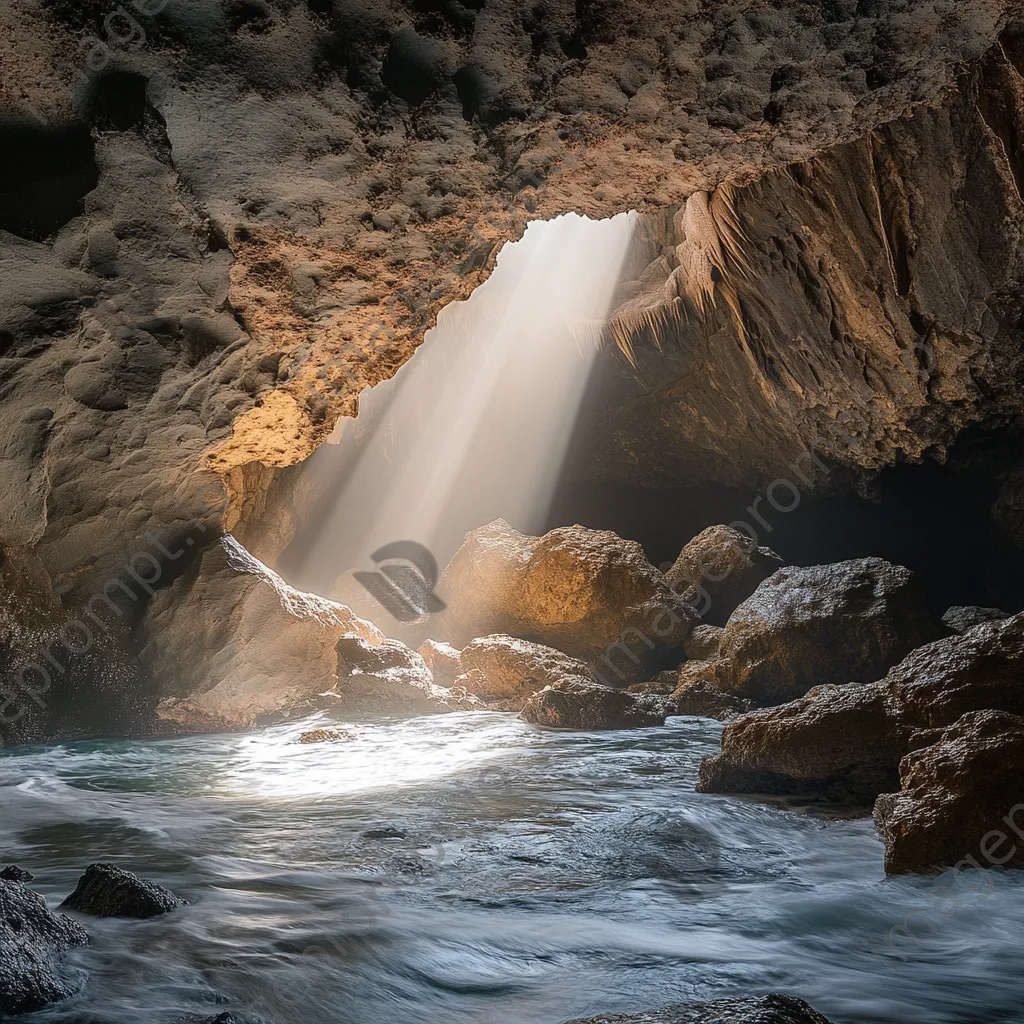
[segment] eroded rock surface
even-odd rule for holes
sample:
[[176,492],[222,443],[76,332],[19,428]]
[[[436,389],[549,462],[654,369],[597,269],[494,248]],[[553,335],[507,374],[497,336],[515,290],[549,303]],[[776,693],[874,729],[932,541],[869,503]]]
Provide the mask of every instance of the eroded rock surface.
[[478,637],[498,632],[538,640],[586,662],[599,679],[620,685],[643,680],[657,670],[666,654],[679,648],[692,630],[694,616],[680,596],[673,592],[662,574],[647,561],[640,546],[609,531],[596,531],[577,526],[556,529],[539,538],[525,536],[499,520],[470,533],[445,570],[440,589],[449,606],[442,620],[452,642],[461,646]]
[[446,691],[436,685],[423,657],[399,641],[387,638],[375,645],[358,636],[348,634],[337,641],[337,707],[343,714],[387,714],[410,715],[440,713],[451,710],[445,702]]
[[17,881],[0,880],[0,1015],[16,1016],[33,1012],[74,995],[85,981],[81,973],[61,969],[59,959],[66,951],[88,944],[88,934],[66,915],[54,914],[48,909],[44,898]]
[[143,919],[159,916],[187,905],[185,901],[166,888],[111,864],[93,864],[87,868],[73,893],[66,898],[62,906],[87,914],[106,917],[125,917]]
[[942,622],[949,628],[959,634],[963,634],[982,622],[997,621],[1010,617],[1009,613],[1004,612],[1000,609],[980,606],[952,606],[942,616]]
[[686,1004],[634,1014],[572,1020],[566,1024],[829,1024],[828,1020],[800,998],[772,993],[763,997],[718,1000],[701,1004]]
[[580,679],[567,679],[547,687],[531,696],[523,706],[520,716],[524,721],[551,729],[580,730],[623,729],[662,725],[674,709],[670,702],[655,695],[637,695]]
[[460,670],[459,663],[460,651],[448,643],[428,639],[420,646],[419,651],[432,675],[434,682],[440,686],[451,686]]

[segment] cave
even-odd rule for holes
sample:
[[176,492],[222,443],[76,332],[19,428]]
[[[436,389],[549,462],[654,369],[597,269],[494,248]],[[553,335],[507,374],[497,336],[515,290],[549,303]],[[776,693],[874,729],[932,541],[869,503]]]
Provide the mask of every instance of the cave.
[[888,1024],[1018,1020],[1024,900],[1024,295],[1024,11],[1018,2],[667,0],[389,0],[133,0],[121,7],[26,0],[0,21],[0,777],[0,1018],[54,1024],[419,1024],[423,1019],[500,1024]]

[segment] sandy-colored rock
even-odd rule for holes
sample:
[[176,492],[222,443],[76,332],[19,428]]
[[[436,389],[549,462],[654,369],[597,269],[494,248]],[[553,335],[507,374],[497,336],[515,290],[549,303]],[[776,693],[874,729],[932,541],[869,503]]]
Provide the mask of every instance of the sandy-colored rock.
[[428,639],[419,648],[419,653],[423,658],[432,675],[434,681],[437,685],[447,687],[451,686],[460,670],[459,661],[460,653],[458,649],[445,642]]
[[596,531],[577,526],[556,529],[539,538],[524,536],[500,519],[470,533],[445,570],[440,590],[448,605],[442,621],[453,642],[462,646],[478,636],[499,632],[534,639],[587,662],[598,679],[621,686],[648,678],[668,652],[675,651],[690,634],[694,618],[682,599],[670,589],[663,575],[648,562],[640,546],[609,531]]
[[1021,792],[1021,774],[1024,769],[1024,717],[992,710],[969,712],[944,731],[936,743],[908,753],[900,762],[900,792],[879,795],[875,805],[875,822],[886,846],[885,867],[887,874],[930,873],[953,866],[1024,868],[1024,799]]
[[532,696],[523,706],[520,716],[524,721],[546,728],[581,731],[648,727],[662,724],[673,711],[671,703],[660,697],[649,695],[636,695],[580,679],[568,679],[545,688]]
[[302,733],[297,741],[301,744],[312,744],[342,742],[353,739],[353,735],[348,731],[331,728],[319,728]]
[[379,644],[372,644],[360,637],[348,634],[337,641],[337,694],[340,699],[337,707],[343,714],[362,715],[370,714],[411,715],[443,713],[452,709],[445,703],[446,689],[436,686],[422,656],[399,641],[387,638]]
[[769,548],[755,545],[750,537],[730,526],[716,525],[707,528],[685,545],[674,563],[665,575],[670,584],[694,608],[702,623],[723,626],[739,604],[751,596],[759,584],[784,565],[782,558]]

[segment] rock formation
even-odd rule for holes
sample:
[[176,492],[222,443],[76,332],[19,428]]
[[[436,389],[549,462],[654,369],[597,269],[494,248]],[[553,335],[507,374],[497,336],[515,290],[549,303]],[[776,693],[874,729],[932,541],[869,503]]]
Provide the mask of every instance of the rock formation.
[[346,634],[337,641],[337,709],[346,714],[394,714],[405,715],[441,713],[452,709],[445,703],[446,691],[434,685],[432,676],[422,656],[397,640],[386,639],[378,644],[373,644],[354,634]]
[[628,693],[582,679],[571,677],[548,686],[536,693],[526,701],[519,715],[526,722],[552,729],[589,730],[636,728],[663,724],[668,716],[674,712],[674,705],[659,696]]
[[66,898],[62,906],[83,913],[106,917],[124,917],[146,919],[162,915],[187,905],[186,901],[165,888],[111,864],[92,864],[86,869],[73,893]]
[[724,999],[702,1004],[685,1004],[636,1014],[573,1020],[566,1024],[829,1024],[828,1020],[803,1001],[795,997],[777,994],[771,994],[758,998]]

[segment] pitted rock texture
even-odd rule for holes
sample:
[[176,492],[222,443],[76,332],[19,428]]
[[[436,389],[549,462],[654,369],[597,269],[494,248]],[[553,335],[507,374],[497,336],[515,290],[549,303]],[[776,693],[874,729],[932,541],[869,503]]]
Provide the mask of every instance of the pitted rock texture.
[[594,730],[636,728],[662,725],[674,709],[669,701],[654,695],[638,695],[618,690],[579,678],[569,678],[548,686],[536,693],[526,701],[520,713],[521,720],[546,728],[569,730]]
[[17,1016],[33,1012],[74,995],[84,983],[83,973],[62,970],[58,962],[61,955],[74,948],[88,944],[88,934],[68,916],[51,913],[43,897],[17,881],[0,880],[0,1015]]
[[963,634],[982,622],[997,621],[1010,617],[1008,613],[996,608],[973,606],[952,606],[942,614],[942,622],[950,629],[959,634]]
[[159,916],[187,905],[185,901],[166,888],[111,864],[93,864],[87,868],[73,893],[66,898],[62,906],[83,913],[106,917],[126,917],[144,919]]
[[438,590],[449,604],[438,625],[455,645],[464,645],[474,638],[498,632],[536,640],[587,662],[599,681],[623,685],[649,678],[669,652],[677,650],[693,629],[694,616],[686,604],[670,587],[662,574],[647,561],[639,544],[625,540],[610,531],[596,531],[577,526],[556,529],[540,538],[525,536],[499,520],[470,533],[447,567]]
[[802,1000],[795,997],[773,993],[763,997],[717,1000],[709,1003],[680,1005],[640,1013],[573,1020],[566,1024],[829,1024],[827,1019]]
[[875,805],[875,822],[886,847],[885,867],[887,874],[930,873],[953,866],[1024,868],[1024,808],[1020,788],[1021,769],[1024,765],[1024,718],[998,711],[971,711],[944,730],[935,744],[910,752],[900,761],[900,792],[879,795]]
[[1024,715],[1024,689],[1019,685],[1024,663],[1024,618],[1024,613],[1002,621],[984,623],[963,634],[942,639],[918,648],[876,683],[821,686],[790,703],[741,716],[723,729],[722,752],[702,761],[698,790],[708,792],[812,793],[861,804],[899,788],[899,762],[910,751],[937,741],[942,731],[969,712],[992,709],[1016,715]]

